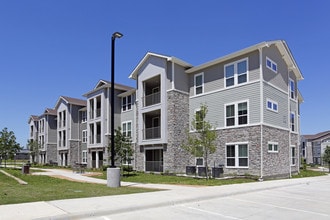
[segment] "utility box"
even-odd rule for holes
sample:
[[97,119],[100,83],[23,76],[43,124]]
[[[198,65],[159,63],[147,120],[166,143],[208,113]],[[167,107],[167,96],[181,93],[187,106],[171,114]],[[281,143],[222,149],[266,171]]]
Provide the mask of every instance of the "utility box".
[[22,168],[22,174],[29,174],[30,166],[28,165],[23,165]]

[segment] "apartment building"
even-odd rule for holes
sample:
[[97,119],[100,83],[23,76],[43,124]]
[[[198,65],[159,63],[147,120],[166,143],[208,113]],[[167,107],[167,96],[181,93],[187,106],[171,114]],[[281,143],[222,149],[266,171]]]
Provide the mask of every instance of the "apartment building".
[[[240,175],[247,174],[263,177],[278,176],[288,176],[299,171],[300,139],[300,105],[303,99],[298,89],[298,84],[303,77],[286,42],[281,40],[260,43],[200,65],[194,66],[178,58],[154,53],[147,53],[128,77],[136,81],[136,88],[115,83],[115,128],[120,126],[124,134],[131,137],[134,148],[133,169],[148,172],[168,172],[183,173],[188,165],[204,165],[205,161],[193,157],[181,147],[187,136],[188,132],[192,133],[191,124],[201,105],[208,105],[207,120],[212,124],[217,133],[217,151],[209,157],[208,163],[217,166],[222,165],[226,174]],[[111,83],[100,79],[92,90],[83,95],[87,99],[87,103],[76,108],[78,119],[73,123],[76,127],[72,135],[72,128],[66,124],[70,107],[68,98],[61,97],[56,105],[57,113],[57,134],[58,160],[60,165],[68,165],[67,161],[80,161],[92,168],[100,168],[109,163],[110,115],[110,91]],[[73,143],[81,143],[76,157],[70,157],[69,140]]]
[[[111,82],[104,80],[99,80],[95,87],[84,95],[87,99],[87,166],[93,168],[100,168],[104,165],[108,165],[109,157],[109,147],[111,131],[110,129],[111,125],[111,119],[110,115],[111,111],[110,100]],[[135,90],[131,87],[118,84],[115,84],[115,100],[114,119],[115,129],[122,125],[123,121],[123,132],[129,132],[129,129],[132,129],[133,117],[134,115],[132,110],[134,105],[133,99]]]
[[39,153],[38,162],[42,164],[48,163],[51,161],[55,161],[57,160],[56,156],[57,152],[57,139],[56,135],[57,131],[56,118],[57,114],[55,109],[47,108],[46,108],[43,114],[39,116],[38,125],[38,133]]
[[330,131],[326,131],[311,135],[302,135],[301,138],[301,144],[300,149],[301,147],[301,152],[300,156],[304,159],[307,164],[323,164],[322,157],[324,153],[327,146],[329,146],[330,148]]
[[81,109],[87,106],[86,100],[78,99],[65,96],[60,96],[55,106],[56,111],[57,115],[57,161],[59,166],[65,166],[72,165],[81,161],[82,153],[82,138],[81,136],[82,132],[80,115]]
[[303,79],[302,75],[285,41],[278,40],[261,43],[214,60],[197,66],[193,66],[186,62],[174,57],[151,53],[147,53],[130,75],[137,83],[136,99],[137,111],[137,138],[135,150],[136,156],[136,169],[145,171],[158,172],[184,172],[185,165],[196,165],[196,159],[192,157],[179,146],[186,140],[186,131],[194,132],[189,128],[195,114],[203,103],[208,106],[207,120],[215,127],[218,135],[217,148],[216,152],[209,157],[208,164],[224,165],[224,171],[228,174],[248,174],[262,177],[273,176],[288,176],[299,170],[299,136],[300,118],[299,105],[303,101],[298,89],[298,82]]

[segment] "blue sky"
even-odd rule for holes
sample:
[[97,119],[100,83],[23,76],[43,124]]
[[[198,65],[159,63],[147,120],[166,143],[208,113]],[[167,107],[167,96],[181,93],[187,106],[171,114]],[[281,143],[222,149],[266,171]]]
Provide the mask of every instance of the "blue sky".
[[61,95],[79,98],[94,87],[99,79],[110,80],[110,42],[112,33],[118,31],[123,33],[124,37],[116,40],[116,82],[135,87],[135,81],[128,79],[129,74],[148,51],[177,57],[193,65],[197,65],[264,41],[282,39],[287,42],[305,79],[298,85],[305,101],[301,107],[301,134],[311,134],[329,130],[330,120],[328,114],[330,110],[329,93],[330,72],[327,68],[327,64],[330,60],[330,12],[330,1],[324,0],[315,1],[285,0],[272,1],[200,0],[168,0],[164,1],[144,0],[135,1],[93,0],[0,0],[0,129],[7,127],[15,133],[17,140],[22,146],[26,146],[29,130],[27,122],[31,114],[40,115],[48,107],[53,108]]

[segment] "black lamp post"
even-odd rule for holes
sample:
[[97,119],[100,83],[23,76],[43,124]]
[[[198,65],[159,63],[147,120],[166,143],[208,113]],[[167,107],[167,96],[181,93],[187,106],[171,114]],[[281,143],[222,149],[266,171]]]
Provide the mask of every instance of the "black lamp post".
[[116,38],[120,38],[124,35],[118,32],[116,32],[112,34],[111,45],[111,167],[114,168],[115,166],[115,159],[114,132],[114,107],[115,109],[114,102],[114,80],[115,82],[114,75],[114,70],[115,52],[115,40]]

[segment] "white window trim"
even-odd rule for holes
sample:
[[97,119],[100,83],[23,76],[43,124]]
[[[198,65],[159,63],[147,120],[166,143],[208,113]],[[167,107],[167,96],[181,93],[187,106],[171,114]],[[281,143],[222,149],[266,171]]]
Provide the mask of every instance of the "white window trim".
[[131,124],[131,128],[130,133],[131,131],[131,136],[127,136],[127,137],[132,138],[133,134],[133,127],[132,120],[128,120],[130,121],[123,121],[122,124],[122,133],[124,133],[123,126],[125,124],[126,124],[126,132],[125,130],[126,134],[128,130],[127,129],[128,128],[127,124],[130,123]]
[[[278,69],[277,63],[272,60],[268,57],[266,57],[266,67],[276,73],[277,73],[277,69]],[[267,61],[270,61],[271,62],[271,66],[270,68],[267,64]],[[273,69],[273,65],[277,66],[276,67],[276,70]]]
[[[87,135],[87,129],[83,130],[82,131],[82,136],[81,140],[82,138],[82,143],[87,143],[88,135],[87,137],[88,133]],[[85,134],[85,142],[84,139],[84,132]]]
[[[230,88],[244,84],[249,82],[249,62],[248,57],[241,59],[224,65],[224,82],[225,88]],[[237,64],[243,61],[246,61],[247,68],[246,73],[246,82],[238,84],[238,79]],[[226,67],[232,65],[234,65],[234,84],[230,86],[227,86],[226,79],[227,81],[226,72]]]
[[[290,99],[295,100],[296,96],[295,92],[296,88],[295,81],[293,79],[289,78],[289,95]],[[294,86],[294,90],[292,91],[291,88],[291,82],[293,82]],[[293,91],[293,96],[292,98],[291,94]]]
[[[195,163],[196,167],[201,167],[205,166],[204,158],[202,157],[195,157]],[[203,164],[201,165],[197,165],[197,159],[202,159]]]
[[[246,126],[250,124],[249,120],[250,118],[249,104],[249,100],[243,100],[235,102],[225,104],[224,107],[224,127],[226,128],[230,128],[241,127]],[[238,104],[243,103],[247,102],[245,103],[247,103],[247,124],[238,125]],[[235,122],[233,126],[227,126],[227,123],[226,118],[227,120],[226,113],[226,107],[230,105],[235,105],[235,113],[234,118],[235,116]]]
[[[204,74],[203,72],[195,75],[194,76],[194,94],[195,96],[198,95],[204,94]],[[202,85],[200,86],[199,87],[202,87],[202,92],[200,94],[196,94],[196,90],[198,87],[196,87],[196,78],[200,76],[202,76]]]
[[[290,165],[292,166],[296,166],[297,164],[297,160],[296,162],[297,158],[296,156],[297,152],[296,147],[295,145],[291,145],[290,148]],[[292,156],[292,151],[293,147],[295,150],[295,154],[293,158]],[[292,162],[294,158],[294,163],[292,163]]]
[[[87,164],[88,158],[88,151],[86,150],[82,150],[82,164]],[[86,156],[84,159],[84,152],[86,155]],[[86,161],[83,160],[85,159]]]
[[[133,96],[131,95],[130,95],[122,97],[121,102],[122,105],[121,106],[122,113],[123,112],[131,111],[132,109]],[[125,107],[126,105],[126,110],[123,109],[124,105],[124,98],[126,98],[126,102]],[[130,96],[131,97],[131,101],[132,102],[128,103],[128,97]],[[129,103],[131,107],[129,108],[128,109]]]
[[[249,146],[249,142],[236,142],[232,143],[226,143],[225,154],[225,163],[226,168],[242,168],[244,169],[249,168]],[[239,156],[238,147],[240,145],[247,145],[247,160],[248,158],[247,163],[248,165],[246,166],[239,166],[239,159],[238,154]],[[227,163],[227,146],[229,145],[235,145],[235,166],[228,166]]]
[[[289,128],[291,132],[295,132],[296,128],[296,115],[294,111],[291,111],[290,114],[289,120],[290,124],[289,122],[290,126],[290,128]],[[293,115],[294,120],[293,124],[291,121],[291,115]],[[292,124],[294,126],[294,128],[292,131]]]
[[[278,149],[279,147],[278,142],[269,141],[267,145],[268,152],[271,153],[278,153]],[[269,145],[272,145],[272,150],[269,150]],[[277,150],[274,150],[274,145],[277,145]]]
[[[276,102],[272,100],[267,98],[266,101],[266,108],[271,111],[276,112],[278,112],[278,107],[279,107],[277,102]],[[271,102],[272,107],[270,109],[268,106],[268,102]],[[274,104],[276,104],[277,108],[275,111],[274,107]]]

